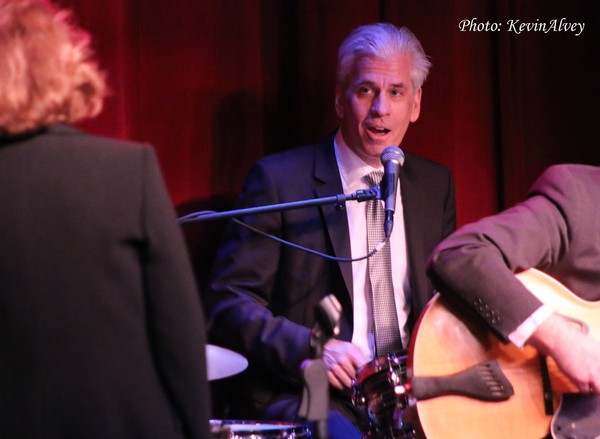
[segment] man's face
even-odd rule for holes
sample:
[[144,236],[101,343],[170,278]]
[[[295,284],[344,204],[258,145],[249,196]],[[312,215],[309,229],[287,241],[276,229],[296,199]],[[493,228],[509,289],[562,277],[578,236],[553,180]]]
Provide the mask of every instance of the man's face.
[[404,54],[390,60],[383,60],[376,58],[363,58],[357,62],[346,83],[345,89],[338,84],[335,104],[343,138],[347,145],[366,162],[376,167],[381,164],[380,157],[383,150],[389,146],[399,146],[408,128],[409,123],[417,120],[420,111],[421,89],[415,91],[409,76],[413,60],[409,54]]

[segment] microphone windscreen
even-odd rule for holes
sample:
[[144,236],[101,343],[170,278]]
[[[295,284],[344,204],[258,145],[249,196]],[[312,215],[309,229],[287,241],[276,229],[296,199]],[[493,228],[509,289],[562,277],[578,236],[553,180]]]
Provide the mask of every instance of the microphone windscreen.
[[382,151],[381,157],[381,161],[383,165],[391,161],[395,162],[401,166],[403,165],[404,161],[404,155],[403,151],[399,148],[395,146],[389,146]]

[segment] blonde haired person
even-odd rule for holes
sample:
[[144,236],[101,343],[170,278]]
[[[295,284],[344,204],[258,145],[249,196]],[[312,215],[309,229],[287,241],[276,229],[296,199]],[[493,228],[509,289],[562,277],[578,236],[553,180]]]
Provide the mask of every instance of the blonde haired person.
[[209,407],[207,394],[204,323],[196,287],[176,218],[151,146],[98,137],[72,127],[73,122],[99,114],[106,91],[105,78],[94,61],[88,33],[73,24],[69,13],[44,0],[0,0],[0,237],[0,437],[173,438],[208,438]]
[[3,54],[0,67],[0,133],[9,135],[34,130],[60,122],[71,123],[98,115],[102,109],[106,88],[105,75],[98,67],[90,47],[90,34],[70,24],[70,11],[55,9],[50,2],[25,0],[0,0],[0,45]]

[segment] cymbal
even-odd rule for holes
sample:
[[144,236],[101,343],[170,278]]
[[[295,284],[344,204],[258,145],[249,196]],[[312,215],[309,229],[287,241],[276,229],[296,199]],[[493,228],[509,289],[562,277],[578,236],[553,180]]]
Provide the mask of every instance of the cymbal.
[[235,352],[219,346],[208,344],[206,346],[207,376],[209,381],[216,380],[238,374],[247,368],[248,362],[244,356]]

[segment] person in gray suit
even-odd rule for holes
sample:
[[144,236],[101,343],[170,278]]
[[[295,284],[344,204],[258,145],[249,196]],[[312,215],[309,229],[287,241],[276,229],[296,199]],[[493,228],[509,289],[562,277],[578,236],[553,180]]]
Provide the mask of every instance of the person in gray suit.
[[100,113],[106,88],[104,75],[98,68],[89,47],[89,34],[75,25],[67,12],[44,0],[0,0],[0,199],[0,436],[26,438],[208,438],[210,409],[206,373],[204,316],[184,243],[152,146],[93,136],[69,125]]
[[536,268],[556,279],[577,296],[588,301],[600,301],[600,167],[587,165],[562,164],[549,167],[532,186],[526,200],[504,211],[463,227],[441,243],[432,254],[429,264],[429,273],[442,294],[458,298],[472,311],[478,314],[501,339],[521,347],[529,343],[542,354],[552,356],[559,367],[580,391],[600,394],[600,342],[597,330],[597,320],[585,322],[597,331],[588,334],[562,314],[560,309],[553,309],[549,303],[544,303],[515,278],[515,274],[531,268]]
[[[367,427],[365,412],[352,406],[350,396],[357,370],[376,357],[373,344],[373,324],[366,261],[348,262],[327,259],[280,243],[230,222],[216,258],[210,284],[204,297],[209,320],[211,341],[239,352],[249,359],[249,369],[241,375],[242,384],[235,389],[235,399],[241,402],[240,416],[295,421],[303,382],[301,365],[314,354],[311,350],[311,330],[315,324],[315,308],[326,295],[334,294],[342,306],[340,334],[326,341],[323,351],[331,393],[328,429],[330,438],[360,438]],[[237,207],[259,206],[337,195],[371,187],[363,179],[363,175],[382,168],[381,155],[386,146],[400,146],[410,123],[418,120],[423,83],[430,65],[418,40],[408,29],[382,23],[355,28],[339,49],[335,106],[340,122],[340,128],[320,142],[263,158],[252,167]],[[403,346],[407,347],[414,322],[432,295],[433,288],[425,272],[425,261],[434,246],[455,229],[455,199],[453,178],[446,167],[405,151],[404,163],[400,170],[394,228],[390,238],[394,287],[399,325]],[[348,202],[342,209],[332,205],[245,216],[242,220],[260,230],[316,251],[343,258],[358,258],[368,253],[365,224],[365,203]]]

